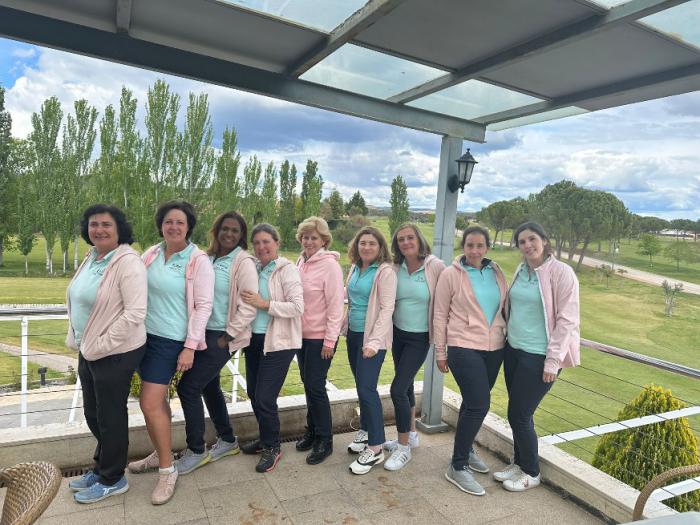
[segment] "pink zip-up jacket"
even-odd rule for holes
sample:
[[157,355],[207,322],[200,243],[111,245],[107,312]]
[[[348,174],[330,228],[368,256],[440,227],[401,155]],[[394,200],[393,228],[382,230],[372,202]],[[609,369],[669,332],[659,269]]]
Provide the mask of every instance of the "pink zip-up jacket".
[[[433,320],[434,314],[435,292],[440,274],[444,271],[445,265],[442,260],[430,253],[423,262],[425,275],[428,286],[430,298],[429,301],[429,317],[428,321],[429,333],[429,342],[433,344],[434,335]],[[393,266],[395,272],[398,274],[401,265],[395,263]]]
[[[562,368],[574,367],[580,364],[580,318],[579,283],[574,271],[570,266],[558,260],[554,256],[550,256],[542,265],[535,269],[543,304],[548,342],[544,367],[545,372],[555,374]],[[524,263],[520,263],[513,276],[517,276]],[[510,303],[508,302],[505,309],[507,316],[510,311]]]
[[500,302],[498,312],[490,325],[476,298],[471,281],[467,273],[461,265],[463,255],[457,257],[450,266],[440,275],[437,286],[433,321],[435,333],[435,360],[447,360],[446,346],[451,346],[484,351],[492,351],[502,349],[505,345],[505,337],[507,324],[503,314],[503,308],[506,300],[508,287],[504,274],[498,265],[493,260],[489,262],[494,269],[500,292]]
[[304,313],[304,295],[300,275],[297,267],[284,257],[279,257],[276,261],[276,266],[269,279],[268,285],[270,298],[268,312],[270,318],[265,337],[263,350],[265,354],[269,352],[292,349],[300,349],[302,345],[302,331],[301,320]]
[[231,265],[230,272],[229,299],[229,308],[227,318],[226,332],[235,339],[229,342],[229,350],[232,354],[249,345],[251,334],[251,325],[257,313],[257,308],[242,301],[242,291],[250,291],[258,293],[258,275],[255,258],[242,248]]
[[[147,281],[145,267],[137,252],[126,244],[121,244],[117,249],[107,266],[97,291],[95,302],[85,327],[79,351],[87,361],[93,361],[112,355],[129,352],[142,346],[146,340],[145,320],[147,309]],[[73,330],[69,323],[66,346],[78,351]],[[83,269],[90,256],[89,252],[74,275],[73,281]],[[71,310],[69,286],[66,293],[66,301],[69,320]]]
[[333,348],[337,342],[343,321],[344,294],[342,270],[339,263],[340,256],[338,252],[321,249],[307,260],[301,254],[296,264],[301,276],[304,300],[304,313],[302,317],[302,338],[307,339],[323,339],[323,346]]
[[[188,329],[184,347],[196,350],[206,350],[205,332],[207,323],[212,311],[215,277],[213,267],[206,253],[195,246],[187,265],[185,277],[186,283],[185,292],[188,311]],[[161,243],[148,248],[142,257],[147,269],[161,252]]]
[[[393,313],[395,305],[397,277],[392,265],[388,263],[381,263],[378,268],[371,288],[365,320],[365,328],[363,340],[363,348],[367,348],[376,352],[390,349],[393,339]],[[344,317],[342,333],[347,335],[349,309],[350,303]],[[356,265],[352,265],[347,278],[345,287],[347,296],[347,287]]]

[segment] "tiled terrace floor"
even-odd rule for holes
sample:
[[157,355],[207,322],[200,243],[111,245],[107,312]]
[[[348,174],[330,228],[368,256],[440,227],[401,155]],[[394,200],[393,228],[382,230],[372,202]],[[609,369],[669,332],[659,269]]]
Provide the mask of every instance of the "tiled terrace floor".
[[[130,489],[125,495],[113,497],[92,505],[82,506],[74,502],[65,479],[57,497],[38,523],[45,525],[88,525],[145,523],[157,525],[184,524],[341,524],[348,525],[371,524],[489,524],[548,525],[601,524],[600,520],[545,486],[520,494],[508,493],[487,475],[476,474],[488,493],[479,498],[463,493],[444,479],[444,472],[451,454],[453,432],[435,435],[421,435],[421,447],[414,450],[413,459],[401,472],[388,472],[380,466],[363,476],[352,475],[347,469],[352,457],[345,452],[350,434],[335,436],[335,453],[321,465],[312,467],[304,463],[305,454],[295,452],[293,443],[283,444],[283,457],[275,471],[264,475],[255,472],[256,457],[240,455],[223,459],[180,478],[174,500],[158,508],[150,504],[150,493],[155,482],[155,474],[129,475]],[[504,463],[482,450],[481,455],[491,467],[501,467]],[[0,500],[4,495],[4,489],[0,489]]]

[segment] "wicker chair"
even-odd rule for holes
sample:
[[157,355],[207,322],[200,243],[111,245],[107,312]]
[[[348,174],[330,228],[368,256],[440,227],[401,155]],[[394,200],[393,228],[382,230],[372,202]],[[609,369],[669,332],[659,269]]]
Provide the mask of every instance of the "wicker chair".
[[0,480],[7,488],[0,520],[0,525],[28,525],[34,523],[46,509],[54,498],[61,484],[61,473],[55,465],[47,462],[33,462],[29,463],[20,463],[11,467],[0,469]]
[[677,477],[693,475],[700,473],[700,463],[694,465],[684,466],[671,469],[656,476],[649,481],[641,490],[636,502],[633,512],[633,521],[641,520],[644,508],[653,491],[661,487],[665,486],[667,482]]

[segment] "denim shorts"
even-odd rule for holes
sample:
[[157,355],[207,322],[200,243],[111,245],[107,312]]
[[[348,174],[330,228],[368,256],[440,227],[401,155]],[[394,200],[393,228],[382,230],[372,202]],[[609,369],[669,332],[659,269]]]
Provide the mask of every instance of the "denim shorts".
[[143,381],[157,384],[168,385],[176,371],[178,357],[184,346],[184,341],[177,341],[151,334],[147,334],[146,351],[138,369],[139,375]]

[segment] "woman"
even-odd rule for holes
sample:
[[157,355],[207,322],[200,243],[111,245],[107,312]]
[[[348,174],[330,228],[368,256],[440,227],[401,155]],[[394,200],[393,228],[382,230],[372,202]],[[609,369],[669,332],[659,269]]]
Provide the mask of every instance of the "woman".
[[171,445],[171,412],[167,398],[169,385],[176,372],[184,373],[191,369],[195,352],[206,349],[205,328],[211,312],[214,287],[214,272],[208,256],[189,240],[196,223],[196,216],[192,205],[184,201],[170,201],[160,206],[156,213],[156,225],[163,242],[148,249],[143,256],[148,278],[148,309],[146,318],[147,348],[139,369],[142,382],[140,406],[145,418],[148,432],[155,449],[148,457],[129,464],[129,470],[135,474],[158,468],[159,476],[151,500],[154,505],[163,504],[170,500],[174,492],[178,473],[173,461]]
[[252,335],[249,346],[245,348],[247,390],[259,427],[259,439],[245,445],[241,448],[244,453],[251,454],[262,453],[256,468],[258,472],[269,472],[273,470],[281,457],[280,444],[280,424],[277,400],[293,358],[302,345],[301,317],[304,312],[303,291],[299,273],[295,265],[278,254],[280,243],[278,231],[272,226],[265,223],[254,226],[251,237],[259,271],[258,283],[259,292],[249,291],[242,292],[243,301],[258,309],[252,325]]
[[333,240],[326,220],[318,217],[309,217],[298,226],[297,238],[303,250],[296,264],[301,276],[304,299],[304,313],[302,319],[302,346],[297,355],[301,378],[304,384],[307,406],[307,429],[305,435],[295,444],[298,451],[314,450],[306,457],[306,462],[311,465],[319,464],[333,452],[331,408],[326,390],[326,378],[334,354],[343,320],[344,296],[342,269],[339,263],[340,253],[327,250]]
[[494,385],[503,360],[506,323],[502,313],[506,297],[507,286],[504,274],[496,263],[485,257],[490,246],[489,234],[486,229],[476,226],[465,229],[462,238],[463,254],[455,259],[451,266],[442,273],[437,284],[434,317],[436,366],[444,373],[451,371],[460,389],[462,397],[451,462],[445,475],[446,479],[463,491],[475,495],[485,495],[485,490],[474,478],[470,471],[485,473],[490,470],[473,450],[473,442],[490,407],[490,392]]
[[384,449],[392,453],[384,465],[385,469],[393,471],[403,468],[411,459],[411,448],[420,445],[415,424],[415,399],[413,385],[417,373],[425,361],[432,339],[432,319],[435,291],[439,276],[445,268],[444,262],[433,255],[426,240],[416,225],[408,223],[400,226],[394,233],[392,240],[392,246],[394,269],[397,274],[396,302],[393,317],[393,334],[392,355],[394,363],[395,375],[391,385],[391,395],[395,412],[398,439],[384,444]]
[[[213,309],[206,327],[206,350],[195,353],[192,369],[184,373],[178,384],[177,390],[185,418],[187,448],[182,456],[175,462],[179,475],[186,474],[205,464],[241,452],[231,425],[225,400],[220,385],[220,371],[234,353],[249,344],[251,332],[250,326],[256,315],[256,309],[242,300],[243,290],[258,292],[258,276],[254,258],[247,251],[247,226],[243,217],[235,211],[229,211],[217,217],[210,231],[211,241],[207,252],[214,269],[215,279]],[[205,421],[202,396],[207,406],[208,412],[217,432],[218,440],[208,452],[204,441]]]
[[518,492],[533,488],[540,484],[537,437],[534,426],[533,415],[542,399],[552,386],[562,368],[574,367],[580,363],[579,351],[580,335],[579,302],[579,286],[577,278],[571,267],[553,257],[551,244],[543,228],[538,223],[528,222],[516,228],[513,238],[524,259],[516,270],[508,295],[508,347],[505,352],[504,367],[505,379],[509,397],[508,408],[508,419],[513,432],[514,450],[514,462],[493,476],[498,481],[502,481],[505,489]]
[[370,226],[360,229],[349,245],[349,258],[353,264],[350,270],[347,281],[348,310],[345,323],[347,327],[346,338],[350,366],[355,380],[360,407],[360,429],[347,450],[352,453],[359,453],[359,457],[349,466],[352,473],[360,475],[368,473],[372,467],[385,461],[382,446],[385,440],[382,404],[377,389],[378,379],[386,353],[392,342],[392,317],[395,305],[397,277],[391,265],[388,246],[380,231]]
[[133,373],[144,355],[146,336],[144,321],[146,316],[146,271],[140,257],[129,245],[133,242],[131,227],[121,209],[98,203],[84,211],[81,222],[81,235],[91,248],[69,285],[67,295],[69,326],[66,345],[79,351],[78,371],[81,382],[86,423],[97,440],[93,469],[68,484],[71,490],[76,491],[75,500],[80,503],[91,503],[128,491],[129,485],[124,473],[129,443],[127,402]]

